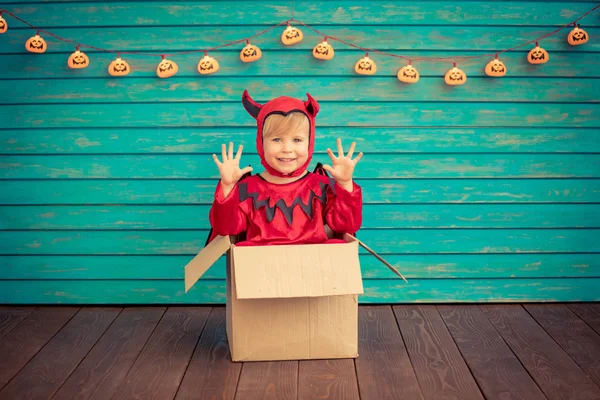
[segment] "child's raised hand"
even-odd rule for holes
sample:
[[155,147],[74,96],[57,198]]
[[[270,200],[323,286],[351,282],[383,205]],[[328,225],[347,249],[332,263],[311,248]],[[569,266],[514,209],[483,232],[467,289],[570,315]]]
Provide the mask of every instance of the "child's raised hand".
[[248,166],[242,169],[239,168],[243,145],[239,146],[235,157],[233,157],[233,151],[234,147],[232,142],[230,141],[228,153],[227,153],[225,144],[222,144],[222,163],[214,153],[213,158],[217,166],[218,166],[222,185],[226,188],[232,188],[244,174],[252,171],[252,168]]
[[335,180],[341,185],[351,192],[352,188],[352,178],[354,169],[356,165],[363,156],[362,152],[357,155],[356,158],[352,159],[356,143],[352,141],[348,154],[344,156],[341,139],[337,138],[338,155],[336,158],[332,151],[328,147],[327,151],[332,161],[333,167],[324,164],[323,168],[330,173]]

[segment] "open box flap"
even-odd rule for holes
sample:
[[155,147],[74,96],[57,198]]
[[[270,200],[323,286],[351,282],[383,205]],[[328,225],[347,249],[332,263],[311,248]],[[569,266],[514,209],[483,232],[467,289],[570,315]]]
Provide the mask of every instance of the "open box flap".
[[401,278],[406,282],[409,283],[406,279],[396,268],[386,261],[374,251],[371,249],[364,243],[351,234],[344,234],[344,239],[347,241],[353,240],[356,241],[364,248],[381,262],[385,265],[393,272]]
[[185,291],[188,292],[189,290],[198,280],[219,258],[229,250],[231,243],[229,236],[217,236],[190,261],[185,267]]

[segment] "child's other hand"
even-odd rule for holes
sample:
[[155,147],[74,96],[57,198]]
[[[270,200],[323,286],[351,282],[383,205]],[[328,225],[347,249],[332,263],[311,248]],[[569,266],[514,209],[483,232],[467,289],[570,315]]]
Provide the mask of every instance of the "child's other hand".
[[332,161],[333,167],[324,164],[323,168],[330,173],[335,180],[343,187],[350,192],[353,186],[352,181],[353,172],[356,165],[363,156],[362,152],[357,155],[355,159],[352,159],[356,143],[352,141],[348,154],[344,156],[341,139],[337,138],[338,155],[336,158],[332,151],[328,147],[327,151]]
[[222,163],[214,153],[213,155],[213,159],[218,167],[221,179],[221,185],[222,185],[225,197],[226,197],[241,177],[245,174],[252,171],[252,167],[246,167],[242,169],[239,168],[243,145],[239,146],[235,157],[233,157],[234,144],[230,141],[228,153],[227,153],[225,144],[222,144]]

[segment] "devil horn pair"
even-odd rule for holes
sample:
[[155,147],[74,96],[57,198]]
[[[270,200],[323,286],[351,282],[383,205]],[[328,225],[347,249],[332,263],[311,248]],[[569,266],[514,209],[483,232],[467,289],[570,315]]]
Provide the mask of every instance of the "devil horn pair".
[[[251,98],[247,90],[244,90],[242,97],[242,102],[246,110],[253,118],[257,119],[260,111],[263,105],[258,103]],[[320,107],[318,103],[311,95],[307,93],[307,100],[303,103],[308,111],[313,117],[316,116],[319,111]]]

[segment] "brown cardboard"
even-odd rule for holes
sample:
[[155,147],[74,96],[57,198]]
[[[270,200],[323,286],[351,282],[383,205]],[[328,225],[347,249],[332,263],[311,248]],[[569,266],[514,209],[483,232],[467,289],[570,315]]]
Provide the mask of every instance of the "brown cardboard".
[[217,237],[185,267],[186,292],[222,254],[227,253],[227,335],[233,361],[251,361],[350,358],[358,357],[358,295],[363,293],[363,289],[358,256],[358,240],[350,235],[345,237],[347,243],[330,244],[266,246],[236,246],[226,237]]

